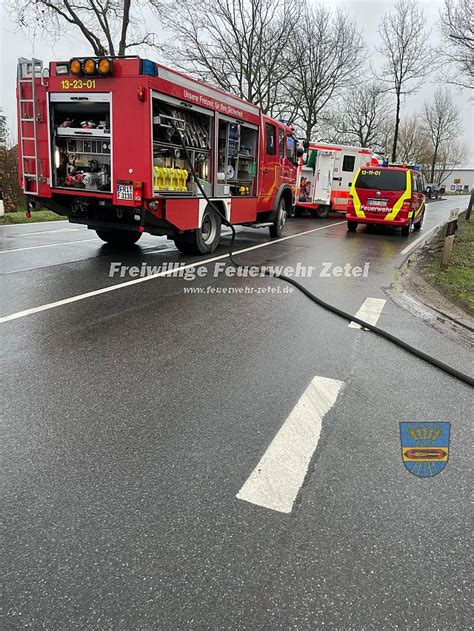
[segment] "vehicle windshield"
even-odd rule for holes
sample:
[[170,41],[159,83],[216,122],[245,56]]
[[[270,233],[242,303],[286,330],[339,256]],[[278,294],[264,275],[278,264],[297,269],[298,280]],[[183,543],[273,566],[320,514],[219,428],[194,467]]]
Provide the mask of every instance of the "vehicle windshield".
[[362,189],[374,189],[387,191],[389,190],[402,191],[406,189],[406,171],[398,171],[362,169],[357,178],[355,186]]

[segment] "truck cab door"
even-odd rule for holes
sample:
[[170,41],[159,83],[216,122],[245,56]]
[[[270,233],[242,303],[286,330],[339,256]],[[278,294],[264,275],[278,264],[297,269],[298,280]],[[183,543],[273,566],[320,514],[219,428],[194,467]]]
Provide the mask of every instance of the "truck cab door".
[[259,210],[271,210],[273,207],[274,198],[280,179],[280,162],[278,154],[278,138],[276,125],[266,122],[264,126],[264,131],[263,148],[260,165],[259,202]]
[[319,150],[317,160],[315,167],[315,177],[314,202],[324,205],[329,205],[331,200],[332,180],[334,173],[335,154],[331,151]]
[[285,152],[284,175],[285,181],[291,185],[295,185],[297,177],[298,170],[298,160],[296,151],[297,149],[297,143],[295,138],[287,133],[285,144]]

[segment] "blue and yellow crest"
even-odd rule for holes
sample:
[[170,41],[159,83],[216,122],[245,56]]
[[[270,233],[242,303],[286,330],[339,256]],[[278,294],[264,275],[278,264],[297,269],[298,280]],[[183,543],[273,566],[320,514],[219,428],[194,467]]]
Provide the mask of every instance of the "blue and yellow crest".
[[406,468],[413,474],[423,478],[435,476],[445,468],[448,461],[450,432],[450,423],[446,422],[400,422],[400,432],[402,455],[402,459]]

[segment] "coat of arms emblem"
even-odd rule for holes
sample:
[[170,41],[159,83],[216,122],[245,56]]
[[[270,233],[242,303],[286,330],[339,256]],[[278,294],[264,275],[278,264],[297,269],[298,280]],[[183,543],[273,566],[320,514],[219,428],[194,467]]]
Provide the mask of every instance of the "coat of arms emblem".
[[400,431],[402,458],[405,466],[412,474],[423,478],[435,476],[445,468],[448,461],[449,451],[450,423],[446,422],[400,422]]

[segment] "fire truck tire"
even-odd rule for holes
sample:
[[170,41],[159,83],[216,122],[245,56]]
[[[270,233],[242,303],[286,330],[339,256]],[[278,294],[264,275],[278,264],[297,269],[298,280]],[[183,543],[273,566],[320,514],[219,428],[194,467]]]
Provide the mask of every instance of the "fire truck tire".
[[316,209],[310,211],[311,216],[315,218],[326,218],[329,214],[330,210],[330,206],[321,206]]
[[350,232],[356,232],[358,223],[353,221],[348,221],[347,224],[347,230]]
[[401,233],[402,237],[408,237],[410,233],[410,225],[406,226],[403,226],[401,229]]
[[103,241],[110,244],[120,246],[127,246],[135,244],[141,237],[141,233],[132,231],[118,230],[96,230],[97,236]]
[[184,254],[205,254],[214,252],[220,240],[221,228],[221,217],[215,211],[208,207],[204,212],[202,219],[201,228],[189,232],[174,238],[174,242],[177,248]]
[[269,228],[270,236],[274,238],[279,238],[281,235],[286,221],[287,213],[286,203],[284,198],[282,197],[279,202],[278,208],[273,224]]

